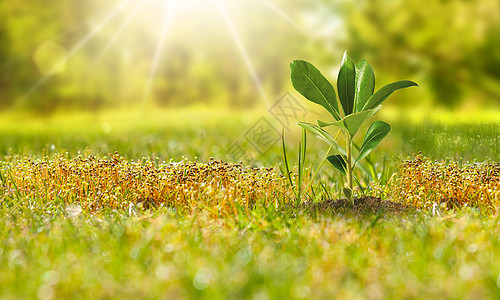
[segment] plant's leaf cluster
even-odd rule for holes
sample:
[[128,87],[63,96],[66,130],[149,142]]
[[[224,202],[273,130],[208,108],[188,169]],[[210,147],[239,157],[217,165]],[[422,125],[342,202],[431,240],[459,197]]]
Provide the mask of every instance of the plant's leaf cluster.
[[[355,64],[345,51],[343,56],[342,63],[337,80],[337,88],[340,105],[339,107],[333,85],[324,77],[318,69],[308,62],[301,60],[292,61],[290,65],[292,83],[295,89],[307,99],[324,107],[334,118],[335,122],[325,122],[318,120],[318,125],[302,122],[298,122],[299,125],[328,143],[338,154],[328,158],[331,164],[345,175],[348,160],[346,156],[346,152],[329,133],[322,129],[322,127],[334,126],[341,129],[350,142],[365,122],[380,110],[382,104],[395,90],[418,85],[415,83],[407,80],[395,82],[387,85],[375,92],[375,77],[373,69],[368,62],[364,59]],[[374,150],[391,129],[390,125],[382,121],[376,121],[370,127],[364,138],[363,143],[353,166],[360,160],[366,157],[370,152]]]

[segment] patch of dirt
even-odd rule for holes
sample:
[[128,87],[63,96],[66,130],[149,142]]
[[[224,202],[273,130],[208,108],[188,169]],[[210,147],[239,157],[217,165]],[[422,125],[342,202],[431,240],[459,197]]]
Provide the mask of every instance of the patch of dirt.
[[316,212],[352,213],[353,214],[397,214],[409,212],[414,209],[410,206],[400,203],[387,200],[382,200],[379,198],[371,196],[364,196],[366,197],[354,198],[354,206],[346,199],[329,199],[325,201],[315,203],[311,202],[305,202],[300,206],[307,211]]

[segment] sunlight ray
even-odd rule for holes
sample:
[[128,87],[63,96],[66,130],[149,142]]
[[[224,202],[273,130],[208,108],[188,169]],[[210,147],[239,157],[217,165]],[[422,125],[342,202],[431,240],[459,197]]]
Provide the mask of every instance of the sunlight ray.
[[273,11],[302,33],[308,35],[307,29],[306,31],[303,26],[301,26],[291,17],[281,9],[275,4],[269,0],[258,0],[267,6]]
[[142,99],[142,111],[144,111],[147,101],[150,95],[153,83],[160,61],[165,44],[166,39],[168,31],[171,25],[174,14],[177,4],[179,0],[170,0],[166,7],[165,16],[159,38],[156,48],[153,60],[151,67]]
[[82,39],[69,51],[65,57],[52,67],[53,68],[25,93],[20,102],[27,99],[51,78],[61,66],[74,56],[77,52],[89,42],[97,33],[101,31],[103,27],[107,25],[123,8],[133,0],[123,0],[90,32]]
[[255,84],[261,96],[264,101],[266,106],[270,106],[270,102],[265,92],[259,77],[241,40],[239,34],[238,34],[231,18],[223,1],[224,0],[215,0],[227,26],[236,45],[244,61],[247,68],[250,73]]
[[140,0],[134,7],[130,13],[127,17],[121,24],[120,26],[103,48],[95,59],[93,63],[94,66],[104,55],[120,36],[124,30],[130,23],[148,0]]

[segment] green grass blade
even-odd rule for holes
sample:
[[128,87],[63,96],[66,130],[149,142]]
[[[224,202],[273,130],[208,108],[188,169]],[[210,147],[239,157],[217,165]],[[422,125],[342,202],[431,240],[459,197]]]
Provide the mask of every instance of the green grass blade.
[[313,175],[310,179],[304,191],[306,194],[313,181],[316,177],[318,175],[319,171],[327,159],[328,155],[332,148],[332,146],[330,146],[330,147],[325,154],[325,155],[321,161],[319,165]]
[[295,194],[295,187],[291,178],[288,160],[287,157],[286,147],[285,143],[284,132],[284,128],[282,131],[282,145],[283,155],[286,172],[286,177],[288,180],[292,189],[294,192]]
[[306,134],[306,130],[304,127],[302,130],[302,140],[299,144],[299,152],[298,179],[297,187],[298,193],[297,191],[298,196],[296,200],[296,205],[300,204],[302,196],[303,191],[302,188],[302,184],[304,175],[305,159],[307,144]]

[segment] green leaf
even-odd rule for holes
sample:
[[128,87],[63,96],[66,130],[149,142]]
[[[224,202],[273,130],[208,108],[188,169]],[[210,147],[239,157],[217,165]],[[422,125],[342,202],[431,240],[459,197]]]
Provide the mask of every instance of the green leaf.
[[319,126],[321,127],[325,127],[335,125],[341,121],[338,122],[330,123],[328,123],[324,122],[320,120],[317,120]]
[[375,82],[375,77],[374,72],[367,60],[363,59],[357,63],[355,67],[356,71],[356,95],[355,112],[361,111],[367,100],[372,96],[374,92]]
[[341,149],[336,141],[329,133],[322,129],[318,126],[317,125],[303,122],[298,122],[297,124],[301,127],[312,133],[329,144],[330,145],[331,145],[334,150],[341,151]]
[[348,187],[344,187],[343,189],[343,193],[347,200],[352,201],[353,191]]
[[346,175],[346,171],[347,167],[346,160],[345,156],[341,155],[332,155],[327,158],[330,163],[338,170],[344,175]]
[[308,62],[301,60],[295,60],[290,63],[291,73],[291,79],[293,87],[307,99],[324,107],[336,120],[340,120],[341,118],[334,89],[330,82],[324,77],[318,69]]
[[405,88],[413,86],[418,86],[415,82],[404,80],[405,81],[400,81],[389,84],[385,86],[380,89],[368,99],[368,100],[365,104],[362,110],[370,109],[375,107],[379,105],[385,100],[395,91],[399,89]]
[[354,109],[355,89],[355,67],[354,63],[351,58],[347,54],[347,50],[344,54],[341,67],[338,75],[337,86],[339,97],[344,113],[344,115],[348,115],[352,113]]
[[345,117],[341,120],[333,123],[325,123],[318,120],[318,125],[321,127],[331,126],[331,125],[342,128],[348,131],[351,137],[354,137],[357,132],[361,126],[365,121],[371,117],[380,110],[382,106],[379,106],[373,109],[363,111],[349,115]]
[[391,127],[389,124],[382,121],[375,121],[370,127],[367,132],[363,142],[358,156],[355,162],[359,161],[368,155],[371,151],[375,149],[378,145],[387,135],[391,131]]

